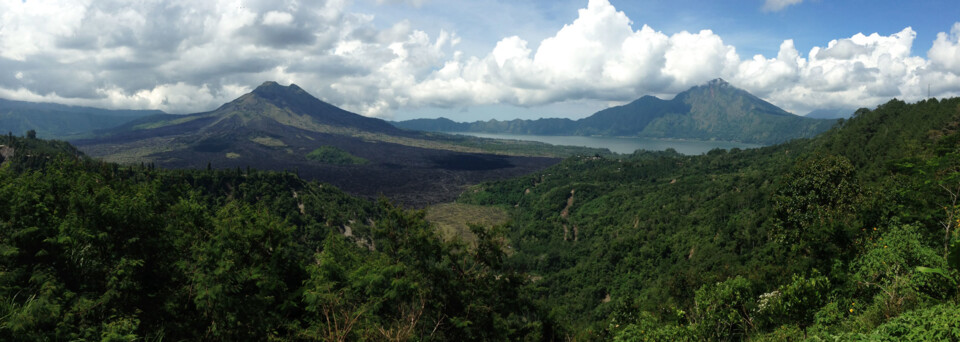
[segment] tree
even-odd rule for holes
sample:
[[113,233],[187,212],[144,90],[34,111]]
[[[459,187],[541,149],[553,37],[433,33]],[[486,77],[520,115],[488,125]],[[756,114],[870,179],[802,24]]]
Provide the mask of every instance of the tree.
[[712,340],[731,340],[742,339],[753,330],[754,326],[753,320],[750,314],[753,310],[753,297],[750,290],[750,281],[738,275],[737,277],[713,284],[704,285],[695,292],[695,312],[694,319],[700,336]]
[[848,159],[842,156],[828,155],[815,155],[797,162],[791,172],[784,177],[783,183],[774,198],[774,206],[777,216],[777,239],[805,257],[810,257],[814,260],[826,260],[842,252],[852,239],[853,232],[859,229],[855,208],[861,200],[860,187],[854,175],[854,167]]
[[26,132],[26,137],[29,139],[36,139],[36,131],[31,129]]
[[809,277],[794,275],[790,283],[780,286],[777,290],[761,295],[757,311],[762,321],[774,327],[787,323],[796,324],[803,330],[814,322],[814,315],[827,301],[831,284],[828,278],[820,275],[815,269]]
[[867,249],[852,262],[854,280],[862,286],[875,292],[874,301],[877,311],[884,318],[894,317],[906,310],[912,309],[924,299],[934,297],[946,298],[951,295],[949,279],[930,273],[916,271],[918,267],[928,267],[945,268],[945,260],[937,254],[936,250],[923,244],[923,239],[917,226],[896,224],[889,227],[881,227],[861,242]]
[[943,244],[945,258],[949,253],[949,248],[951,243],[958,238],[956,228],[960,223],[960,154],[951,152],[940,157],[932,159],[928,162],[929,172],[934,175],[934,180],[929,182],[934,183],[947,195],[945,202],[940,203],[944,216],[939,222],[944,231]]
[[294,228],[262,207],[256,207],[240,202],[227,202],[217,213],[212,222],[213,226],[194,249],[195,264],[187,266],[192,275],[192,287],[197,292],[193,299],[204,320],[209,322],[207,333],[209,338],[233,340],[256,340],[272,334],[283,333],[290,323],[287,318],[296,310],[298,298],[297,291],[304,277],[299,266],[298,249],[292,246]]

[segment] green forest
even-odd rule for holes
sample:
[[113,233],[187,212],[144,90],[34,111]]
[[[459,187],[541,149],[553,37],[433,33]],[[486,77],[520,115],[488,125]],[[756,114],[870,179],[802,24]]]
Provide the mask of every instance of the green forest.
[[960,99],[929,100],[910,105],[896,99],[871,110],[863,109],[819,137],[751,150],[714,150],[702,156],[685,156],[672,152],[639,152],[620,158],[589,156],[568,159],[544,171],[516,179],[479,185],[459,198],[462,203],[498,206],[510,212],[513,220],[505,226],[512,254],[506,262],[529,276],[536,300],[565,331],[563,335],[581,340],[656,341],[699,340],[917,340],[960,340],[960,309],[957,305],[960,256],[957,228],[960,223]]
[[150,165],[124,166],[87,159],[66,143],[8,136],[3,145],[16,151],[0,169],[0,341],[83,340],[124,341],[237,340],[555,340],[549,320],[525,293],[526,278],[505,265],[501,238],[477,227],[475,247],[440,240],[421,212],[405,211],[386,202],[357,199],[329,186],[300,180],[295,174],[249,170],[161,170]]
[[68,340],[145,341],[217,340],[566,341],[718,341],[851,340],[912,341],[960,340],[960,99],[930,100],[909,104],[895,99],[872,110],[863,109],[819,136],[757,149],[714,150],[702,156],[684,156],[673,151],[573,156],[543,171],[509,180],[475,185],[457,199],[462,207],[485,206],[508,212],[509,220],[496,226],[470,225],[470,242],[443,238],[424,212],[395,207],[386,199],[371,201],[354,197],[326,184],[304,181],[292,173],[246,169],[168,170],[146,165],[119,165],[90,159],[67,143],[10,135],[0,139],[0,297],[0,341]]

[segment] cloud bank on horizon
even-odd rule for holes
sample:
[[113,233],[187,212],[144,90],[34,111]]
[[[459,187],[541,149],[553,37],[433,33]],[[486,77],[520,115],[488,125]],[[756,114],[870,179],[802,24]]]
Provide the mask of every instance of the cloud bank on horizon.
[[[348,11],[350,0],[224,0],[195,2],[177,1],[38,1],[0,0],[0,98],[117,108],[147,108],[179,113],[207,111],[248,91],[265,80],[297,84],[318,97],[343,108],[370,116],[387,117],[400,108],[451,107],[502,104],[531,107],[572,100],[623,102],[648,94],[667,96],[719,77],[779,106],[801,114],[816,108],[854,108],[877,105],[894,97],[909,100],[925,98],[930,88],[933,96],[960,96],[960,21],[938,35],[924,57],[910,55],[916,34],[910,26],[887,36],[875,34],[839,38],[801,54],[790,39],[782,42],[776,57],[755,56],[744,58],[712,30],[666,34],[646,25],[634,31],[631,19],[605,0],[592,0],[578,12],[577,18],[546,39],[532,43],[519,36],[502,37],[485,56],[469,56],[456,49],[461,40],[454,32],[442,31],[432,37],[409,21],[400,21],[387,28],[375,27],[372,15]],[[803,0],[766,0],[762,11],[781,11]],[[420,7],[426,0],[402,1]],[[380,4],[400,0],[378,0]]]

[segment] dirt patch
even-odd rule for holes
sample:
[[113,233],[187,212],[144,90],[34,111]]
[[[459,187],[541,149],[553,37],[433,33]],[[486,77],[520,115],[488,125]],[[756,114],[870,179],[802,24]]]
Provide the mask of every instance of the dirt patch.
[[[567,203],[565,207],[561,212],[560,217],[570,223],[569,216],[571,208],[574,202],[575,189],[572,189],[568,198]],[[564,241],[569,241],[569,229],[567,223],[563,224],[564,236]],[[575,225],[573,225],[574,231],[574,241],[577,241],[578,237],[578,227]]]
[[572,206],[574,202],[574,199],[575,189],[571,189],[570,197],[568,197],[566,207],[562,210],[561,215],[562,218],[567,219],[568,215],[569,215],[569,211]]
[[11,158],[15,155],[15,151],[14,148],[3,145],[0,145],[0,165],[2,165],[7,159]]

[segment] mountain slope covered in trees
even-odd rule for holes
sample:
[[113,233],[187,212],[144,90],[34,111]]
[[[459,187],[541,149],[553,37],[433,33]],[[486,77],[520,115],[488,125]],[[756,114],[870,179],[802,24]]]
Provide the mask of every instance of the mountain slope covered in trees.
[[896,99],[873,110],[859,110],[854,117],[817,138],[753,150],[715,150],[702,156],[641,152],[624,158],[572,157],[553,167],[516,179],[479,185],[459,198],[462,203],[498,206],[509,212],[513,221],[506,226],[513,253],[507,263],[529,273],[539,291],[540,304],[550,309],[554,318],[586,339],[649,340],[782,340],[790,338],[927,340],[960,338],[960,309],[957,305],[960,253],[956,228],[960,211],[960,98],[907,104]]
[[664,100],[651,96],[645,96],[628,104],[605,109],[581,120],[553,119],[499,121],[495,120],[468,123],[457,123],[445,118],[433,119],[417,119],[393,123],[399,127],[418,130],[454,132],[474,132],[551,135],[637,136],[642,137],[734,141],[769,145],[799,138],[810,138],[830,128],[837,120],[821,120],[794,115],[720,79],[717,79],[680,93],[671,100]]

